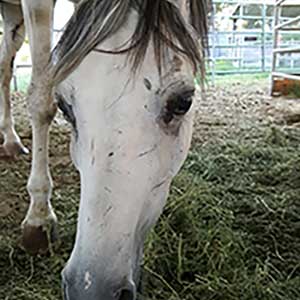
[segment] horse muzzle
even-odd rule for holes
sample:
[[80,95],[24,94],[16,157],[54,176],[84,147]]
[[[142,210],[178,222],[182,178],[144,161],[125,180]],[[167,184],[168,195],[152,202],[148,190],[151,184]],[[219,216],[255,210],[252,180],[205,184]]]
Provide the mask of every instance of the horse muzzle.
[[75,278],[74,283],[67,280],[63,277],[62,284],[64,300],[136,300],[136,287],[134,282],[130,280],[124,283],[118,288],[112,288],[117,285],[114,284],[104,284],[98,281],[94,283],[92,280],[86,277],[83,283],[77,282],[79,280]]

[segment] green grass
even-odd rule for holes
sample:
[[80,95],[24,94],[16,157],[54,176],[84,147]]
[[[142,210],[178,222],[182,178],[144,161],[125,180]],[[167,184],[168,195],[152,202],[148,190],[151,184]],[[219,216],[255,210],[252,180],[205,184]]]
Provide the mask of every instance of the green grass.
[[[271,127],[263,130],[257,130],[254,135],[194,146],[182,170],[173,183],[169,200],[160,221],[148,237],[145,250],[144,283],[144,300],[300,300],[300,129],[286,130]],[[19,218],[4,217],[0,221],[1,230],[0,241],[0,299],[11,300],[61,300],[60,281],[60,272],[70,254],[75,232],[78,191],[77,175],[67,162],[55,163],[54,174],[55,190],[53,201],[59,217],[62,243],[54,256],[32,258],[18,247]],[[29,167],[29,159],[12,166],[4,181],[0,182],[1,191],[10,192],[9,183],[13,186],[21,204],[27,196],[23,186]],[[53,160],[58,150],[61,154],[60,158],[67,154],[60,137],[55,134],[56,147],[51,150]],[[22,178],[19,189],[16,175]]]

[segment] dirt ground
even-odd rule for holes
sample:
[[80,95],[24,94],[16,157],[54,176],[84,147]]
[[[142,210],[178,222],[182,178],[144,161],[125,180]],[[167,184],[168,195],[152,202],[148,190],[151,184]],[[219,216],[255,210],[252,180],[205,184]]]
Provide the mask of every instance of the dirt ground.
[[251,129],[261,126],[267,126],[274,124],[285,126],[297,126],[300,121],[300,99],[279,97],[275,98],[270,96],[269,89],[269,82],[267,78],[257,79],[250,79],[241,77],[240,79],[226,81],[218,81],[214,87],[209,87],[206,92],[205,96],[199,99],[197,103],[197,111],[195,123],[194,142],[205,142],[227,138],[230,136],[240,134],[247,134],[251,133]]
[[[207,89],[205,97],[199,98],[196,104],[196,117],[193,144],[196,145],[214,142],[236,135],[251,135],[257,126],[269,126],[273,124],[278,124],[283,127],[296,126],[300,123],[300,100],[296,99],[271,98],[268,94],[268,83],[267,79],[245,80],[241,79],[236,81],[220,82],[215,86]],[[11,300],[19,299],[23,300],[32,299],[40,300],[55,299],[58,293],[48,289],[50,285],[60,285],[59,275],[54,283],[51,279],[44,281],[44,285],[38,287],[34,284],[39,278],[34,269],[39,268],[47,272],[47,259],[43,260],[29,257],[25,260],[21,260],[24,251],[20,248],[20,225],[25,215],[28,204],[28,196],[26,190],[26,183],[30,168],[30,155],[21,157],[15,162],[0,162],[0,271],[5,269],[5,274],[0,272],[0,299]],[[59,113],[52,127],[51,134],[50,162],[54,183],[53,202],[60,221],[64,223],[64,228],[60,228],[61,245],[56,256],[57,263],[51,267],[51,272],[60,273],[61,269],[69,255],[74,237],[74,230],[76,223],[76,210],[69,211],[70,204],[73,208],[78,206],[79,184],[79,178],[70,160],[68,147],[69,139],[69,129],[67,124]],[[13,97],[14,113],[19,134],[25,145],[31,150],[31,131],[25,108],[24,94],[16,93]],[[32,291],[25,290],[28,282],[32,284]],[[25,272],[19,272],[23,268]],[[21,286],[17,282],[22,282]]]

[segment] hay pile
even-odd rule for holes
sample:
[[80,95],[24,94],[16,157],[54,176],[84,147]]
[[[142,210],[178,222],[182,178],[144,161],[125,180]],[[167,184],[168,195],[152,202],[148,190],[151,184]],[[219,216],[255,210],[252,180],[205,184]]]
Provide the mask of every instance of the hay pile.
[[[164,213],[156,227],[151,233],[146,243],[144,277],[143,283],[144,295],[142,299],[155,300],[300,300],[300,129],[285,130],[273,128],[253,130],[254,134],[203,145],[194,145],[182,171],[173,184],[170,198]],[[29,171],[30,158],[25,158],[7,168],[6,164],[0,162],[0,215],[0,300],[61,300],[60,281],[60,272],[70,254],[75,231],[79,189],[78,176],[69,161],[66,133],[54,128],[51,161],[55,186],[53,201],[60,223],[61,244],[56,254],[45,257],[31,257],[20,249],[18,239],[20,232],[19,225],[25,213],[28,199],[25,188],[27,175]],[[23,130],[23,137],[30,133]]]
[[252,137],[230,140],[216,144],[208,144],[203,147],[195,146],[182,171],[175,181],[172,190],[171,196],[163,216],[148,240],[146,255],[146,299],[174,299],[197,300],[201,299],[238,300],[300,300],[300,131],[270,128],[256,133]]

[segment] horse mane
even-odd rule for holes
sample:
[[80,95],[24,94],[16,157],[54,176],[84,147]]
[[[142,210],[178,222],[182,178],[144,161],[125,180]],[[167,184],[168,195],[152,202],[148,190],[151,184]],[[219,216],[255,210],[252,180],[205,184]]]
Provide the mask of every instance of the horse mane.
[[[157,66],[160,70],[164,60],[166,50],[170,48],[179,54],[184,55],[196,70],[200,67],[204,76],[204,60],[208,29],[207,20],[210,0],[186,0],[186,4],[190,15],[190,25],[185,22],[179,8],[173,3],[168,0],[83,0],[77,7],[73,15],[69,21],[63,34],[57,45],[52,52],[51,63],[50,67],[54,84],[60,82],[66,78],[98,44],[109,38],[123,26],[127,20],[132,9],[136,9],[139,16],[135,30],[131,38],[123,52],[128,52],[128,56],[132,64],[133,71],[141,65],[143,61],[150,42],[153,42]],[[109,49],[113,52],[121,49]]]

